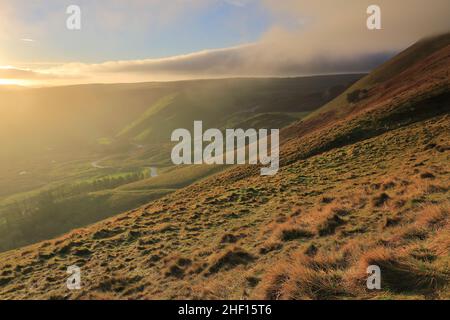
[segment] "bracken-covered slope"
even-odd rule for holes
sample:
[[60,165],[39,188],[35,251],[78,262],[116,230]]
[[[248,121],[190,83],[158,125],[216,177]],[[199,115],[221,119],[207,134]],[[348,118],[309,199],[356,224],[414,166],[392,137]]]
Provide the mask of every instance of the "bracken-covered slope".
[[[422,41],[356,84],[343,95],[304,121],[296,123],[282,132],[281,166],[279,173],[272,177],[260,177],[258,168],[245,166],[235,167],[140,208],[56,239],[0,255],[0,298],[105,299],[215,298],[312,299],[365,298],[388,299],[450,298],[450,99],[449,71],[450,67],[450,34],[427,40],[426,51]],[[378,265],[382,273],[382,290],[370,291],[366,288],[367,265]],[[82,289],[77,292],[66,289],[67,269],[71,264],[81,267]]]

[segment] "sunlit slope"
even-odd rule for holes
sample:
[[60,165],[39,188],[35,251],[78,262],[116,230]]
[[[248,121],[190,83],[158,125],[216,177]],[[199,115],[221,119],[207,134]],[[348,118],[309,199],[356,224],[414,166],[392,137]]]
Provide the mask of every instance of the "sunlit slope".
[[[203,180],[132,211],[52,240],[21,249],[0,254],[0,298],[121,298],[125,299],[186,298],[339,299],[394,299],[449,299],[450,205],[449,201],[450,163],[450,113],[448,73],[450,66],[450,45],[438,47],[419,59],[406,62],[398,72],[377,83],[361,96],[341,96],[347,103],[339,110],[320,110],[319,115],[296,123],[282,131],[281,166],[279,173],[272,177],[260,177],[258,167],[238,166]],[[83,273],[83,288],[79,291],[68,291],[65,287],[67,265],[79,265]],[[367,291],[367,265],[379,265],[382,271],[382,290]]]
[[[411,72],[411,68],[408,73],[408,69],[415,64],[419,69],[421,64],[431,65],[438,62],[442,57],[437,53],[445,49],[450,43],[450,33],[424,39],[418,42],[377,68],[368,75],[362,78],[349,88],[341,95],[327,104],[322,108],[310,114],[307,118],[311,119],[322,115],[325,113],[338,112],[336,113],[352,112],[352,103],[349,103],[349,94],[354,94],[356,100],[367,100],[367,97],[374,97],[379,89],[382,93],[384,89],[390,89],[402,80],[408,77]],[[385,88],[379,86],[381,83]],[[441,84],[445,86],[445,81]]]
[[[450,118],[446,115],[393,130],[379,136],[283,166],[276,177],[265,179],[256,175],[242,180],[230,181],[228,172],[180,191],[146,206],[56,239],[0,255],[0,294],[1,298],[104,299],[118,298],[127,299],[189,298],[229,299],[256,298],[268,299],[403,298],[449,298],[448,252],[450,248],[449,229],[450,225],[448,201]],[[366,268],[370,264],[381,265],[383,272],[383,290],[372,292],[365,290]],[[65,287],[67,265],[81,266],[83,286],[81,291],[69,291]]]

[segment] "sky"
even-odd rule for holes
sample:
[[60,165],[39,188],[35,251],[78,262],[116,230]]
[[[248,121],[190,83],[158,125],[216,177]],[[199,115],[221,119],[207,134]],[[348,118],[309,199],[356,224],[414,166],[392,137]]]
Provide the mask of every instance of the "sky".
[[[45,85],[57,85],[83,83],[165,81],[201,78],[291,76],[369,71],[396,53],[424,37],[450,31],[450,0],[328,0],[315,1],[297,0],[68,0],[0,0],[0,84]],[[367,30],[367,7],[376,3],[381,9],[382,30]],[[81,30],[70,30],[65,26],[69,15],[65,11],[72,4],[81,8]]]

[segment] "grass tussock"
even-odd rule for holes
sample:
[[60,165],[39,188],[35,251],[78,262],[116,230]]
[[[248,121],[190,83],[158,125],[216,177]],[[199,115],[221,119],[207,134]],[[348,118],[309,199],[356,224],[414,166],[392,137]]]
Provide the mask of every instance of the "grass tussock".
[[437,255],[445,257],[447,257],[449,265],[450,265],[450,259],[449,255],[450,249],[450,225],[448,222],[443,228],[430,242],[429,248],[434,251]]
[[315,231],[320,237],[327,236],[334,234],[337,228],[344,225],[346,222],[344,218],[346,216],[350,213],[349,209],[342,207],[337,204],[335,205],[330,205],[323,208],[319,208],[317,211],[312,213],[310,222]]
[[366,272],[368,266],[372,265],[376,265],[380,267],[381,271],[382,286],[384,290],[389,290],[395,292],[413,292],[432,293],[447,284],[450,279],[450,274],[429,263],[418,261],[410,257],[406,252],[400,251],[395,251],[382,247],[378,247],[367,252],[360,257],[358,264],[360,275],[360,280],[364,282],[367,277]]
[[445,222],[449,217],[450,213],[450,207],[447,205],[429,205],[423,207],[416,222],[417,225],[426,228],[436,229],[444,226]]
[[301,299],[335,299],[341,296],[349,296],[350,294],[342,284],[342,268],[345,264],[343,255],[324,255],[320,254],[313,258],[300,253],[296,253],[288,260],[279,263],[272,267],[265,275],[257,289],[255,297],[261,299],[280,299],[284,300]]
[[284,242],[292,241],[294,240],[307,238],[306,239],[313,237],[314,235],[312,232],[303,228],[299,227],[283,226],[278,231],[277,239],[278,238]]
[[246,265],[254,261],[255,257],[243,249],[239,247],[234,247],[223,252],[219,253],[215,255],[211,258],[210,265],[208,269],[208,274],[213,274],[223,270],[229,270],[237,266],[242,265]]
[[380,207],[386,204],[391,198],[387,193],[384,192],[376,196],[372,199],[372,205],[375,207]]
[[262,255],[264,255],[274,251],[280,250],[283,246],[282,242],[271,240],[266,242],[260,247],[259,252]]

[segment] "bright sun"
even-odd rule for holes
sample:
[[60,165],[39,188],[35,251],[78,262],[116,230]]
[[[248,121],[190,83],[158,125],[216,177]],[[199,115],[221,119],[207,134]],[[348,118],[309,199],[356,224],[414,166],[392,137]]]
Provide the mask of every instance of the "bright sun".
[[18,84],[19,81],[15,80],[7,79],[0,79],[0,85],[14,85]]
[[[0,85],[22,85],[23,83],[23,81],[19,79],[8,79],[0,78]],[[0,70],[5,69],[10,69],[14,67],[7,65],[6,65],[0,65]]]
[[[5,85],[10,85],[26,86],[31,84],[32,82],[32,81],[21,79],[16,79],[0,78],[0,86]],[[0,65],[0,70],[14,69],[14,67],[13,66],[5,65]]]

